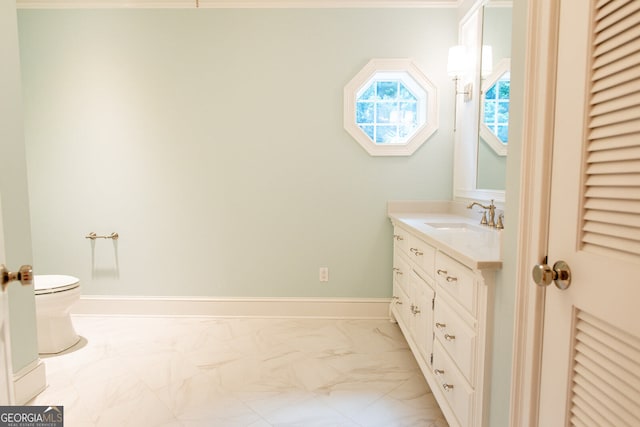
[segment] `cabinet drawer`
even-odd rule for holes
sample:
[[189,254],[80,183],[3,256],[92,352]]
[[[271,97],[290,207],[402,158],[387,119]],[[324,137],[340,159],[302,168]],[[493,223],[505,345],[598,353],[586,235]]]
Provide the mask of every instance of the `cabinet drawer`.
[[471,270],[443,253],[438,252],[436,258],[436,279],[439,285],[451,296],[474,316],[476,315],[476,290],[474,277]]
[[474,368],[476,341],[476,335],[475,331],[465,324],[450,306],[445,303],[442,298],[438,298],[435,303],[434,320],[434,332],[437,339],[470,384],[474,387]]
[[433,277],[436,250],[435,248],[414,236],[409,234],[409,243],[408,248],[409,254],[409,258],[414,261],[423,274]]
[[440,386],[444,396],[459,422],[460,426],[470,426],[473,419],[473,406],[472,404],[474,391],[466,382],[455,367],[454,363],[448,358],[445,351],[436,339],[434,346],[433,373]]
[[408,278],[411,272],[411,269],[408,262],[406,261],[404,256],[398,251],[394,249],[393,266],[393,279],[394,283],[398,283],[405,287],[409,279]]

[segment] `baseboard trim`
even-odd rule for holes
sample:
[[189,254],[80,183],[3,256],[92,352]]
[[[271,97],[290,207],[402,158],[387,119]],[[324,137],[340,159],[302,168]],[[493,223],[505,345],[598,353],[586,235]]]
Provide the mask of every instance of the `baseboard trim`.
[[82,296],[72,309],[72,315],[125,315],[158,316],[200,316],[225,317],[325,318],[389,319],[388,310],[390,299],[386,298],[221,298],[186,297],[151,297],[129,296]]
[[46,370],[45,365],[42,360],[38,359],[33,362],[13,375],[14,393],[15,404],[19,405],[23,405],[36,396],[46,388]]

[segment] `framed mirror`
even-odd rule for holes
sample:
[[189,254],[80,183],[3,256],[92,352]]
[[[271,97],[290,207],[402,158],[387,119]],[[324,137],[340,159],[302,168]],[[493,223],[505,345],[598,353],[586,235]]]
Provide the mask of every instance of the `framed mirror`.
[[508,129],[510,86],[511,17],[512,9],[510,2],[490,1],[483,6],[481,53],[481,87],[477,149],[476,188],[490,190],[504,191],[506,182],[506,161],[508,149]]

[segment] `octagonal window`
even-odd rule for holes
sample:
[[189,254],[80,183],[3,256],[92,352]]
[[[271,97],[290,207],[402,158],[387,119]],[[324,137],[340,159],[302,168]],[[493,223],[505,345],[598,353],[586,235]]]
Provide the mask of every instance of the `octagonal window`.
[[345,116],[344,121],[345,129],[372,155],[411,155],[437,129],[436,88],[410,60],[389,59],[383,60],[371,60],[359,74],[345,87]]
[[510,59],[504,59],[497,64],[495,71],[483,81],[483,87],[481,99],[480,128],[480,138],[500,156],[507,156],[509,119],[510,93]]

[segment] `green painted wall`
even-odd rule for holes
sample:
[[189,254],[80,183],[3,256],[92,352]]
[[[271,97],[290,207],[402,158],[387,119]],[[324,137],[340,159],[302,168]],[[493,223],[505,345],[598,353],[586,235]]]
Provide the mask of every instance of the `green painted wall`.
[[[15,271],[22,265],[32,263],[32,252],[25,150],[22,122],[22,106],[20,88],[20,66],[18,50],[16,10],[15,1],[0,1],[0,56],[2,60],[2,72],[0,72],[0,160],[2,164],[0,171],[1,216],[3,225],[6,259],[2,260],[10,271]],[[35,300],[32,286],[24,287],[17,283],[12,283],[8,285],[9,313],[11,340],[12,363],[14,372],[19,372],[37,359],[36,323],[35,316]]]
[[[35,266],[39,273],[64,273],[81,277],[84,294],[311,297],[389,297],[391,292],[392,230],[385,213],[388,199],[451,199],[452,189],[452,123],[453,86],[446,74],[447,50],[457,39],[457,10],[436,7],[432,9],[395,9],[19,10],[19,23]],[[370,157],[342,128],[343,87],[371,58],[412,57],[439,88],[440,128],[412,157]],[[116,230],[121,236],[117,242],[99,240],[93,245],[83,237],[92,231],[105,235]],[[317,280],[320,265],[330,268],[330,281],[323,285]]]

